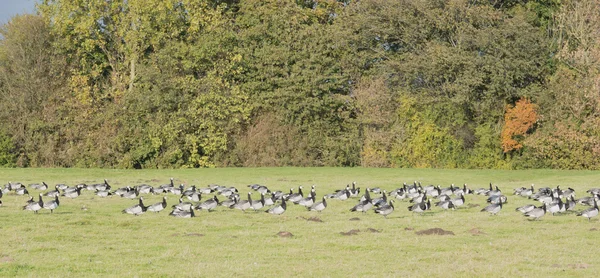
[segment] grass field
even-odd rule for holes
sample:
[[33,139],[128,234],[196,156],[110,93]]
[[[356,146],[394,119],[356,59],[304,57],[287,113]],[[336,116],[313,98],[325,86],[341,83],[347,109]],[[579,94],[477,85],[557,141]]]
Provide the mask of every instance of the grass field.
[[[249,189],[246,185],[256,183],[267,185],[270,189],[288,191],[292,187],[316,185],[317,199],[355,180],[361,189],[378,186],[389,191],[401,186],[402,182],[422,181],[423,185],[436,184],[446,187],[453,183],[459,185],[466,183],[473,189],[485,187],[491,182],[499,187],[510,199],[498,216],[492,216],[480,211],[486,204],[486,196],[468,195],[465,203],[479,206],[448,211],[435,207],[423,216],[407,211],[408,202],[396,201],[396,209],[387,219],[370,211],[366,214],[349,212],[358,200],[330,200],[327,209],[321,213],[310,212],[299,206],[290,205],[283,215],[239,211],[220,207],[214,212],[196,211],[196,218],[182,219],[168,216],[170,208],[158,214],[146,213],[137,217],[120,212],[138,201],[114,196],[101,199],[85,189],[80,197],[73,199],[62,198],[60,207],[52,214],[46,209],[37,214],[21,209],[28,197],[8,193],[2,199],[4,204],[0,209],[0,276],[117,276],[122,277],[187,276],[198,277],[221,276],[312,277],[395,276],[399,277],[448,276],[479,277],[506,276],[579,276],[594,277],[600,270],[600,222],[597,217],[591,221],[571,213],[556,216],[546,215],[539,221],[528,221],[515,208],[535,201],[512,195],[513,189],[534,183],[538,187],[544,186],[576,189],[578,197],[588,196],[584,190],[599,186],[600,172],[582,171],[533,170],[529,171],[327,168],[225,168],[220,169],[156,170],[52,169],[0,169],[0,185],[12,181],[27,184],[44,181],[52,186],[57,183],[97,183],[107,178],[113,188],[144,183],[155,186],[166,183],[174,176],[176,182],[203,187],[211,183],[237,187],[244,199]],[[416,235],[419,231],[434,228],[450,231],[455,235]],[[160,202],[162,196],[146,195],[145,205]],[[168,194],[169,207],[178,202],[179,196]],[[294,236],[282,238],[276,234],[282,231],[290,232]],[[306,220],[315,216],[323,222]],[[360,230],[350,235],[342,235],[352,230]],[[34,197],[40,192],[29,191]],[[577,207],[577,212],[588,207]]]

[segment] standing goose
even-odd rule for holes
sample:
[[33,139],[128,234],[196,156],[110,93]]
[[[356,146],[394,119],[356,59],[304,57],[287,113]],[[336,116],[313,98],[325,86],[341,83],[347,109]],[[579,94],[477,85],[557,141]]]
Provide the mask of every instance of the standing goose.
[[157,213],[163,210],[167,207],[166,197],[163,196],[163,198],[162,202],[156,203],[152,205],[148,206],[147,210],[152,212],[156,212]]
[[571,211],[574,210],[575,206],[576,206],[576,202],[574,198],[574,195],[571,195],[569,199],[567,200],[565,204],[566,204],[566,209],[567,211]]
[[54,190],[49,191],[43,194],[45,196],[51,197],[55,197],[60,195],[60,193],[58,185],[56,185]]
[[136,216],[137,216],[146,212],[147,208],[143,203],[143,197],[139,197],[139,202],[138,204],[123,210],[122,212],[125,213],[132,214]]
[[373,199],[371,201],[372,204],[377,207],[380,207],[387,204],[387,194],[385,190],[383,190],[382,195],[381,197]]
[[309,194],[309,196],[300,200],[298,203],[300,205],[309,208],[314,204],[316,192],[315,192],[313,188]]
[[327,206],[326,200],[326,196],[323,196],[322,201],[314,204],[310,207],[307,209],[310,211],[316,211],[320,212],[324,210]]
[[[291,193],[287,197],[287,201],[289,201],[293,203],[296,203],[300,201],[303,197],[302,186],[299,186],[298,191],[298,193]],[[290,192],[292,192],[293,189],[290,189]]]
[[352,183],[352,188],[348,191],[350,191],[350,197],[357,197],[360,193],[360,187],[356,188],[356,181],[355,181],[353,182]]
[[578,214],[576,215],[585,217],[589,218],[588,219],[589,222],[592,217],[596,217],[598,215],[599,209],[597,203],[597,202],[594,198],[594,206],[585,210]]
[[281,202],[281,204],[271,208],[266,211],[265,212],[277,215],[279,215],[283,214],[286,210],[286,204],[285,199],[282,199]]
[[196,209],[200,210],[204,209],[210,212],[219,205],[219,201],[216,195],[214,197],[204,202],[197,205],[196,208]]
[[242,210],[244,212],[251,207],[252,200],[251,199],[251,192],[248,192],[248,199],[246,200],[238,200],[238,202],[229,208],[233,208]]
[[500,200],[498,204],[491,204],[482,209],[481,212],[485,212],[484,211],[491,213],[489,214],[497,215],[497,214],[502,208],[502,199],[498,199]]
[[39,196],[39,200],[36,202],[29,202],[25,207],[24,205],[23,210],[28,210],[32,211],[37,214],[39,210],[41,210],[42,209],[44,204],[42,199],[42,195],[40,192]]
[[53,213],[53,210],[57,208],[58,208],[59,204],[60,204],[58,196],[55,196],[55,199],[50,201],[46,202],[43,203],[43,208],[51,210],[51,213]]
[[391,214],[394,210],[394,208],[393,204],[394,200],[390,200],[388,204],[381,206],[380,207],[375,209],[374,212],[383,215],[386,219],[387,217],[387,215]]

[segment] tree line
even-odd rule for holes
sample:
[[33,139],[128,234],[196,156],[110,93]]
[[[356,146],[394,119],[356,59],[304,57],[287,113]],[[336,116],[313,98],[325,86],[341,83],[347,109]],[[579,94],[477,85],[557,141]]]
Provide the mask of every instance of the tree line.
[[45,0],[36,7],[36,14],[17,15],[0,28],[0,167],[50,167],[169,168],[243,166],[335,166],[479,168],[519,169],[528,168],[600,169],[600,0],[302,0],[290,1],[268,0]]

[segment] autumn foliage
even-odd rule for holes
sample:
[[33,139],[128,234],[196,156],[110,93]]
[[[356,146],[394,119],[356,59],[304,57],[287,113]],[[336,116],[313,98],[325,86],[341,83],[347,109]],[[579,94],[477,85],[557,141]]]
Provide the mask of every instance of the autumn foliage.
[[501,140],[504,153],[520,149],[524,146],[516,139],[522,138],[531,129],[538,119],[537,110],[537,106],[525,98],[521,98],[514,106],[510,105],[507,105],[505,115],[504,125],[502,129]]

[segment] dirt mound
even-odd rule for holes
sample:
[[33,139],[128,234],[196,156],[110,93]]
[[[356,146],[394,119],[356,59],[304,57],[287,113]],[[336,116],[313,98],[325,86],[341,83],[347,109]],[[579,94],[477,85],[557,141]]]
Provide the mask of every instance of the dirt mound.
[[351,218],[348,220],[353,221],[358,221],[361,219],[357,217],[353,217],[355,218]]
[[317,222],[323,222],[320,218],[316,217],[310,217],[308,218],[304,217],[300,217],[300,218],[308,221]]
[[188,233],[184,235],[187,236],[193,236],[200,237],[204,236],[204,234],[196,233]]
[[418,235],[456,235],[451,231],[447,231],[440,228],[433,228],[431,229],[424,230],[418,231],[415,233]]
[[282,237],[291,237],[294,235],[290,232],[284,231],[279,231],[281,232],[277,233],[277,236]]
[[411,227],[407,227],[403,230],[407,231],[411,231],[415,229]]
[[474,236],[476,236],[484,234],[486,234],[477,228],[473,228],[469,230],[469,234],[470,233]]
[[353,229],[347,232],[341,232],[339,233],[345,236],[355,235],[359,233],[361,231],[357,229]]
[[379,230],[372,228],[368,228],[367,231],[373,233],[380,233],[382,230],[381,229]]
[[598,229],[596,228],[591,228],[590,231],[598,231]]

